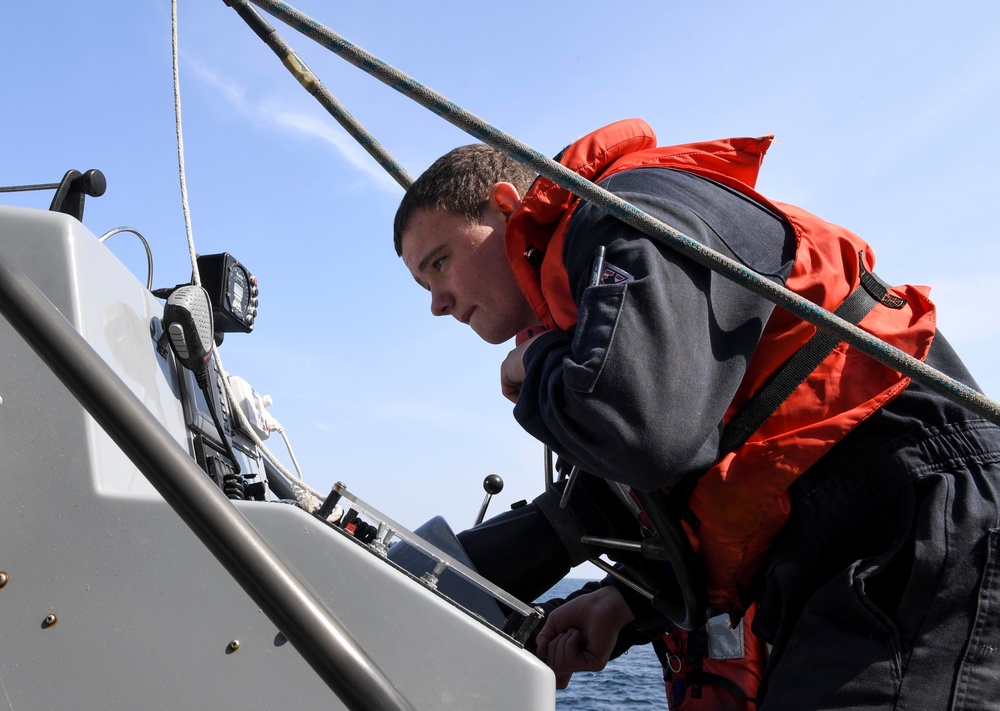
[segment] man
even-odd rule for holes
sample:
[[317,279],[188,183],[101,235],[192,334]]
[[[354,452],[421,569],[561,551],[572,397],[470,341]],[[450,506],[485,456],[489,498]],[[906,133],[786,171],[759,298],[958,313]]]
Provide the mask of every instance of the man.
[[[816,329],[741,287],[671,251],[546,179],[537,180],[497,151],[479,146],[457,149],[436,162],[409,190],[395,217],[395,245],[415,280],[430,292],[432,313],[456,317],[489,343],[518,342],[501,365],[501,383],[520,425],[575,466],[638,492],[669,491],[704,567],[710,604],[735,621],[755,611],[753,630],[772,647],[758,689],[750,689],[760,709],[869,708],[1000,708],[1000,618],[990,610],[996,603],[1000,429],[850,348],[813,337]],[[833,311],[936,368],[973,386],[972,378],[934,325],[934,309],[923,288],[887,287],[874,276],[872,248],[855,235],[796,208],[770,201],[752,189],[769,137],[660,148],[646,123],[632,119],[606,127],[570,145],[559,162],[687,235]],[[573,671],[602,668],[624,624],[654,616],[642,599],[609,584],[554,609],[537,638],[538,650],[564,687]],[[668,665],[668,697],[674,707],[696,708],[704,679]]]

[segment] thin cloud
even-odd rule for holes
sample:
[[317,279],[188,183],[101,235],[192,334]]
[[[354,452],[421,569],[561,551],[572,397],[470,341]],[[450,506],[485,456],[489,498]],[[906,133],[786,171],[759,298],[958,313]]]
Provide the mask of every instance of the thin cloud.
[[256,101],[249,98],[244,87],[221,76],[196,60],[188,60],[189,65],[197,79],[212,88],[220,98],[226,101],[234,112],[245,120],[266,130],[279,131],[305,138],[318,138],[329,146],[349,164],[370,178],[378,188],[397,195],[401,188],[359,144],[338,126],[332,117],[321,119],[311,115],[282,108],[280,100],[274,98]]

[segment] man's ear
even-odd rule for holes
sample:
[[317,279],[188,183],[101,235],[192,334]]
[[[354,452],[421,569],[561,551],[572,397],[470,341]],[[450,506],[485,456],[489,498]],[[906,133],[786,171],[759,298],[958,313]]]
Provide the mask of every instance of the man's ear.
[[498,182],[491,188],[489,198],[490,202],[503,214],[505,218],[510,216],[516,210],[520,203],[521,197],[516,187],[512,184],[508,182]]

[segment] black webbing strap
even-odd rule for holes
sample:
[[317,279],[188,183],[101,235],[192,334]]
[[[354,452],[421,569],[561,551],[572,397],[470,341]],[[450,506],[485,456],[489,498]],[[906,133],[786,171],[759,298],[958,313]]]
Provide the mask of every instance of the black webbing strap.
[[[790,357],[750,399],[725,428],[720,445],[720,454],[729,453],[746,442],[749,438],[778,408],[839,344],[839,339],[819,329],[810,340]],[[860,284],[841,304],[834,313],[855,326],[878,304],[895,309],[901,308],[907,301],[889,293],[886,285],[865,267],[863,253],[859,252],[859,260],[861,273]]]

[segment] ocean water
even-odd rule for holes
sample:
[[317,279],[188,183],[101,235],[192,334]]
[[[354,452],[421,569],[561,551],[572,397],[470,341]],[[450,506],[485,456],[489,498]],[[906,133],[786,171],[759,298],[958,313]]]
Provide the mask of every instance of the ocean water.
[[[610,662],[602,672],[578,672],[574,674],[567,689],[557,691],[556,708],[560,711],[632,711],[636,709],[658,709],[663,710],[667,708],[661,667],[650,645],[632,648],[624,655]],[[556,597],[563,597],[583,586],[587,581],[583,579],[564,579],[539,599],[544,600]]]

